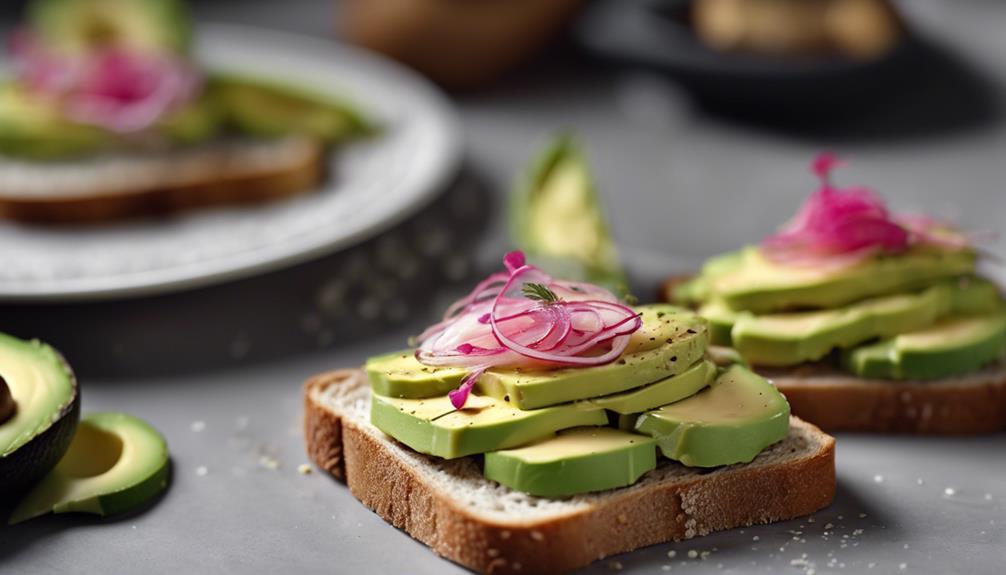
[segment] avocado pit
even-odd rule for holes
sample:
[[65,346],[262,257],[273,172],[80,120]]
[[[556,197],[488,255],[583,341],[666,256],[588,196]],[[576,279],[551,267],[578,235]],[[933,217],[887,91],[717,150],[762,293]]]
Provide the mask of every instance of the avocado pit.
[[5,380],[0,375],[0,426],[11,418],[12,418],[16,411],[16,404]]

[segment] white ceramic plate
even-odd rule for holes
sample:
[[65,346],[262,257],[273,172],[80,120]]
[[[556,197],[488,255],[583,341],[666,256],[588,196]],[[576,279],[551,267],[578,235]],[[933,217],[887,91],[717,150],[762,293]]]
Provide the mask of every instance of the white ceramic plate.
[[217,209],[158,220],[141,221],[97,227],[51,228],[0,222],[0,299],[8,301],[98,299],[160,293],[214,283],[296,263],[367,239],[413,213],[434,197],[457,170],[461,151],[459,123],[446,99],[424,79],[382,58],[324,40],[241,26],[209,25],[199,28],[198,58],[212,69],[245,72],[303,83],[347,97],[383,126],[379,138],[345,146],[331,157],[331,177],[318,192],[254,207]]

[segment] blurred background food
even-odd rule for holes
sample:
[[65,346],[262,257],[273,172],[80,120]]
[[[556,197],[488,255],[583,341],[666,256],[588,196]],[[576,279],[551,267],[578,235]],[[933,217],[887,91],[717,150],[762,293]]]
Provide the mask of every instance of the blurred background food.
[[867,59],[879,56],[892,48],[900,34],[900,25],[894,7],[886,0],[693,0],[692,21],[697,34],[709,45],[720,50],[748,51],[755,53],[785,56],[836,55]]

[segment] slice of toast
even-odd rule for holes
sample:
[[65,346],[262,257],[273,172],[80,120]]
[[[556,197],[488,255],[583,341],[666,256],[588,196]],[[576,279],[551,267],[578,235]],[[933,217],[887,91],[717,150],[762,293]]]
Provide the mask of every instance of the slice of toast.
[[47,162],[0,158],[0,217],[30,222],[61,223],[98,222],[172,213],[205,206],[254,203],[293,195],[313,188],[325,174],[324,145],[313,138],[290,137],[278,139],[243,139],[227,140],[172,150],[123,152],[73,160]]
[[446,460],[419,454],[391,439],[369,423],[369,385],[363,370],[344,370],[318,375],[305,384],[305,435],[308,454],[315,464],[347,484],[352,494],[384,519],[432,548],[437,554],[476,571],[486,573],[558,573],[581,567],[601,558],[662,542],[686,539],[719,530],[783,520],[810,514],[830,504],[835,494],[834,439],[813,426],[793,417],[789,437],[765,450],[752,463],[712,469],[695,469],[665,460],[633,486],[558,500],[535,497],[515,491],[483,478],[477,457]]
[[758,369],[759,373],[772,380],[789,401],[793,413],[829,431],[844,430],[859,431],[939,434],[959,434],[990,433],[1006,429],[1006,365],[998,363],[980,371],[960,376],[928,381],[864,379],[832,368],[815,365],[800,366],[787,370]]

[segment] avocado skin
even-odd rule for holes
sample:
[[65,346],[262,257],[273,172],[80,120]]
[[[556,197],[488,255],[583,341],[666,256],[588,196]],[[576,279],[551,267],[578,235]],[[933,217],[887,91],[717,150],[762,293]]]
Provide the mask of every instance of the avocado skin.
[[[526,174],[519,180],[510,194],[507,208],[510,235],[515,244],[527,254],[530,261],[557,277],[569,280],[582,281],[599,284],[617,293],[625,293],[629,281],[615,254],[590,262],[566,256],[558,256],[540,251],[533,224],[536,196],[545,185],[555,170],[565,162],[578,163],[587,175],[589,189],[584,191],[589,201],[600,209],[600,202],[583,153],[575,139],[569,135],[560,135],[535,159]],[[606,243],[611,244],[610,232],[602,214],[596,233],[603,235]]]
[[73,384],[73,398],[61,411],[56,422],[43,432],[6,457],[0,459],[0,491],[6,500],[9,494],[14,501],[48,473],[60,460],[67,450],[74,436],[80,417],[80,396],[78,383],[67,365]]

